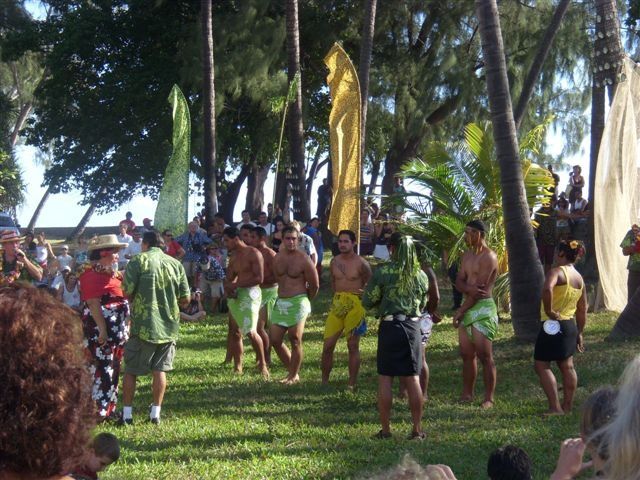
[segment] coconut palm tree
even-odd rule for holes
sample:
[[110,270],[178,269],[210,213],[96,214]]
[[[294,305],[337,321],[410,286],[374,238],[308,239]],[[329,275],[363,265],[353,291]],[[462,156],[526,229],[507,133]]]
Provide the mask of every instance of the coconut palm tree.
[[[446,250],[450,265],[456,261],[464,250],[463,234],[466,223],[475,218],[480,218],[488,225],[487,244],[497,253],[500,273],[505,274],[508,270],[508,261],[499,168],[495,158],[493,138],[488,124],[481,125],[472,123],[465,128],[464,141],[449,143],[435,142],[430,145],[422,159],[411,162],[403,168],[403,176],[419,187],[400,199],[402,206],[409,214],[410,221],[401,227],[405,231],[424,240],[426,253],[434,263]],[[527,158],[538,152],[550,120],[530,131],[521,142],[522,167],[528,204],[533,208],[548,203],[552,195],[553,177],[548,170],[537,165]],[[501,282],[503,287],[509,287],[505,277]]]

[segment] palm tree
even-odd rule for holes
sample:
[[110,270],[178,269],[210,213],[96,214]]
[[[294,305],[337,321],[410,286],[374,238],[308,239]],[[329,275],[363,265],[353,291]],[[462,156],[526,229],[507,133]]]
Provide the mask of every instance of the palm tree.
[[368,95],[371,59],[375,26],[375,18],[376,14],[377,0],[365,0],[365,8],[363,22],[358,75],[361,91],[361,160],[365,158],[366,121],[367,115]]
[[[410,221],[400,228],[415,236],[424,240],[425,251],[433,264],[438,260],[443,251],[447,251],[449,264],[455,263],[464,249],[463,234],[466,223],[475,218],[481,218],[488,226],[487,244],[498,254],[500,274],[508,272],[508,266],[499,169],[494,154],[494,145],[489,126],[471,123],[465,127],[465,141],[448,144],[437,142],[432,143],[427,150],[423,160],[415,160],[403,167],[403,176],[419,188],[409,193],[401,200],[403,208],[409,212]],[[548,203],[552,194],[553,178],[551,172],[525,159],[522,163],[528,204],[534,207]],[[523,139],[520,152],[523,158],[538,152],[550,120],[530,131]]]
[[[288,136],[291,166],[293,171],[294,209],[299,217],[306,219],[310,218],[310,209],[305,187],[305,157],[302,112],[302,82],[298,80],[295,96],[295,100],[289,111]],[[288,79],[291,84],[300,70],[300,51],[298,17],[298,0],[286,0],[286,25],[288,69]]]
[[201,0],[202,49],[203,87],[203,113],[204,125],[203,154],[204,176],[204,207],[207,226],[211,224],[214,215],[218,209],[217,201],[216,182],[215,115],[215,96],[212,15],[212,0]]
[[516,337],[522,340],[533,341],[539,329],[541,291],[543,280],[543,270],[538,258],[524,185],[522,168],[519,159],[516,129],[512,108],[501,29],[496,0],[475,0],[476,10],[478,18],[490,110],[493,126],[493,133],[500,172],[506,241],[508,256],[513,325]]

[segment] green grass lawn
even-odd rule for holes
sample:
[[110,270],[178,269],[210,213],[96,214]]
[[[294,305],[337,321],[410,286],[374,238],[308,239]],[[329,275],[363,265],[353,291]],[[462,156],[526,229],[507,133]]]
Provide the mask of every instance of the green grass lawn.
[[[532,367],[532,346],[514,342],[510,321],[501,322],[499,336],[494,345],[498,376],[495,409],[480,411],[478,404],[462,405],[457,403],[461,387],[461,361],[458,356],[456,336],[449,317],[434,328],[427,359],[431,370],[430,399],[425,408],[424,425],[428,437],[423,443],[405,440],[410,430],[408,403],[394,399],[392,422],[393,440],[370,439],[379,429],[376,402],[377,379],[375,365],[377,321],[373,320],[361,343],[362,361],[358,392],[347,392],[346,342],[339,342],[330,387],[325,389],[320,386],[320,361],[324,317],[329,305],[330,295],[326,285],[313,303],[314,312],[307,324],[304,340],[305,357],[301,373],[302,384],[286,387],[274,381],[264,382],[253,364],[254,356],[246,340],[245,374],[235,377],[229,365],[221,365],[225,354],[226,318],[218,314],[199,324],[183,324],[174,371],[170,374],[160,427],[146,423],[151,396],[149,378],[140,378],[134,405],[135,426],[128,428],[104,427],[118,435],[122,444],[121,460],[104,472],[103,479],[176,479],[225,478],[242,479],[347,478],[362,477],[398,463],[407,452],[420,463],[444,463],[450,465],[459,479],[486,479],[486,462],[491,451],[508,443],[524,447],[532,459],[536,478],[547,478],[554,468],[561,440],[578,434],[579,407],[589,393],[601,385],[615,383],[628,360],[638,351],[638,341],[611,344],[603,341],[616,317],[612,314],[589,315],[586,333],[586,352],[575,357],[579,381],[574,414],[563,417],[541,418],[547,404]],[[271,372],[276,381],[287,374],[277,361]],[[443,299],[443,313],[451,304],[448,298]],[[482,384],[480,376],[477,393],[481,394]]]

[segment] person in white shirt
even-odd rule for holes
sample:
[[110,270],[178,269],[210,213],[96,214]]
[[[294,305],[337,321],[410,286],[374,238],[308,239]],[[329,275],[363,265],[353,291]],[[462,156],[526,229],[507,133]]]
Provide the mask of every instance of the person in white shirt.
[[134,256],[141,253],[142,244],[142,240],[141,233],[137,229],[132,232],[133,234],[133,239],[123,251],[122,259],[119,262],[119,269],[121,270],[125,269],[129,261]]
[[68,306],[78,312],[81,312],[81,303],[78,279],[76,274],[69,270],[65,270],[63,273],[64,280],[59,290],[60,300]]
[[317,264],[317,252],[313,240],[308,234],[302,233],[299,222],[294,219],[289,225],[293,227],[299,232],[298,239],[298,249],[307,254],[310,258],[314,266],[318,265]]
[[239,229],[244,225],[248,225],[254,227],[257,225],[251,220],[250,213],[248,210],[243,210],[241,214],[242,216],[242,221],[238,223],[236,227]]
[[68,254],[69,248],[67,245],[61,245],[61,254],[56,257],[58,261],[58,268],[60,272],[67,267],[70,269],[73,267],[74,257]]
[[265,231],[268,237],[270,237],[275,230],[275,225],[272,225],[274,224],[268,222],[268,217],[266,212],[260,212],[259,216],[258,217],[258,225],[256,226],[262,227]]
[[118,242],[123,243],[129,244],[132,240],[132,236],[127,233],[127,228],[126,224],[121,224],[119,227],[119,232],[117,235]]

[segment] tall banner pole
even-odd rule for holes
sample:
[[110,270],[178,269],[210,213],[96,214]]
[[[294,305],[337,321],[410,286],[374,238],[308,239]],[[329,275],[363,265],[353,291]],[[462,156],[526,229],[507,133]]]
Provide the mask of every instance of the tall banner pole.
[[348,56],[342,47],[336,42],[325,57],[324,61],[330,72],[327,78],[332,103],[332,107],[329,117],[330,145],[332,168],[333,193],[328,229],[337,236],[340,230],[351,230],[356,233],[359,253],[360,235],[361,162],[361,99],[360,88],[357,72]]

